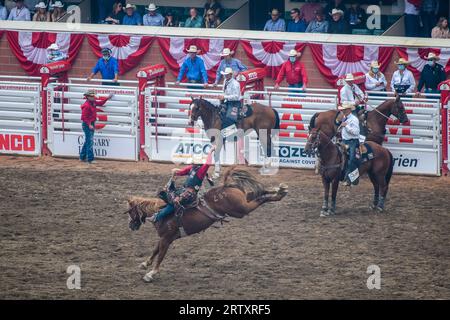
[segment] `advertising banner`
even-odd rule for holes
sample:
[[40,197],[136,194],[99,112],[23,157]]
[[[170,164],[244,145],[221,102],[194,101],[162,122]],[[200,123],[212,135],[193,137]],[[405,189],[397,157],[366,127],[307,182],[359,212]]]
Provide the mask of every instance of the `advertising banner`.
[[39,155],[41,150],[40,149],[40,138],[38,133],[27,133],[15,131],[4,130],[0,130],[0,154],[9,154],[32,155]]

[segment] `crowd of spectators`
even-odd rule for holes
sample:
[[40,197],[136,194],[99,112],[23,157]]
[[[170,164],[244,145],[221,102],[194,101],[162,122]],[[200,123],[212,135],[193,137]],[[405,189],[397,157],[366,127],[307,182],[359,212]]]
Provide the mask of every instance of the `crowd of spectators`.
[[66,13],[64,5],[61,1],[44,1],[22,0],[9,1],[7,5],[4,0],[0,0],[0,20],[26,21],[57,22],[61,22]]

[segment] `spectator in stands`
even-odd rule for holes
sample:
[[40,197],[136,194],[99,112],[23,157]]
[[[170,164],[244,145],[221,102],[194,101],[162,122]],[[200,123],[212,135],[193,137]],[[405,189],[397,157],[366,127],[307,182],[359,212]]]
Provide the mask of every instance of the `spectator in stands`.
[[6,20],[8,19],[8,15],[7,8],[3,5],[5,5],[4,0],[0,0],[0,21],[2,20]]
[[50,63],[65,60],[67,59],[67,56],[60,50],[59,46],[55,43],[52,43],[47,49],[47,63]]
[[144,26],[163,26],[164,24],[164,19],[162,15],[156,12],[157,8],[155,4],[152,3],[145,9],[149,12],[143,18],[143,22]]
[[102,106],[109,100],[114,96],[111,93],[108,97],[102,98],[97,98],[95,91],[92,89],[83,94],[86,100],[81,106],[82,114],[81,113],[82,127],[83,131],[85,135],[84,143],[80,153],[80,161],[86,161],[90,164],[94,163],[94,154],[93,150],[94,142],[95,122],[97,119],[97,106]]
[[[306,90],[306,86],[308,81],[306,70],[304,64],[300,61],[301,53],[297,52],[296,50],[292,49],[289,53],[288,61],[284,62],[279,73],[275,83],[275,89],[279,88],[281,83],[285,77],[289,88],[299,88],[302,90]],[[295,93],[299,91],[293,90],[291,91]]]
[[103,85],[119,85],[118,80],[119,71],[118,62],[115,58],[111,56],[113,52],[108,48],[103,48],[102,53],[103,57],[99,59],[95,66],[92,70],[92,72],[87,79],[87,81],[91,81],[94,75],[100,72],[103,80],[111,80],[114,82],[103,82]]
[[395,63],[399,69],[394,72],[392,77],[390,87],[391,85],[391,90],[399,94],[409,93],[413,93],[416,83],[414,77],[411,71],[409,71],[406,67],[410,62],[406,60],[401,58]]
[[222,73],[221,72],[225,70],[227,68],[231,68],[233,71],[235,76],[239,73],[248,69],[241,61],[237,59],[232,57],[234,53],[234,51],[232,51],[228,48],[224,48],[222,53],[221,55],[223,58],[217,70],[214,86],[217,86],[220,81],[222,77]]
[[421,0],[404,0],[405,6],[405,12],[404,10],[405,16],[405,36],[410,37],[420,37],[420,18],[419,14],[420,4]]
[[24,1],[22,0],[16,0],[16,7],[12,8],[9,15],[8,20],[17,21],[30,21],[31,19],[31,14],[29,10],[29,9],[24,6]]
[[34,21],[41,22],[49,22],[51,21],[50,14],[47,10],[47,7],[45,3],[44,2],[40,2],[34,7],[36,8],[36,12],[34,15],[32,20]]
[[328,33],[333,34],[348,34],[350,30],[348,22],[344,19],[344,13],[342,10],[338,9],[333,9],[332,12],[332,20],[333,21],[329,22]]
[[221,20],[217,17],[216,16],[214,10],[210,9],[209,11],[208,9],[207,15],[205,19],[205,28],[216,28],[221,24]]
[[287,28],[287,32],[305,32],[307,27],[307,23],[306,22],[300,14],[300,10],[297,8],[293,8],[290,12],[292,20],[288,22]]
[[425,86],[425,93],[439,93],[438,86],[439,83],[446,80],[446,76],[444,68],[441,64],[437,63],[441,58],[435,54],[430,52],[426,58],[427,59],[427,63],[424,67],[421,73],[417,89],[420,93]]
[[142,25],[142,19],[141,15],[137,12],[136,13],[136,8],[135,6],[131,4],[127,4],[125,8],[124,9],[126,13],[127,14],[123,17],[122,24],[125,25]]
[[423,36],[425,37],[429,37],[433,28],[436,24],[439,11],[439,1],[437,0],[422,0],[420,11],[421,21],[423,25]]
[[450,32],[448,23],[448,19],[444,17],[441,17],[438,22],[436,26],[432,29],[431,36],[433,38],[441,38],[446,39],[450,38]]
[[271,14],[270,12],[271,18],[266,23],[263,30],[264,31],[284,32],[285,30],[285,23],[284,19],[280,18],[280,14],[278,10],[279,9],[272,9]]
[[323,9],[322,4],[314,0],[306,0],[306,2],[300,9],[300,14],[306,22],[308,24],[316,18],[316,12],[319,11],[323,11]]
[[204,16],[202,17],[206,18],[208,10],[213,10],[216,17],[217,17],[220,19],[222,16],[222,7],[219,1],[213,0],[207,0],[207,1],[204,6]]
[[351,2],[351,6],[347,12],[349,24],[351,29],[365,29],[366,27],[366,22],[367,16],[365,10],[361,8],[359,3],[357,3],[359,2],[354,0]]
[[[208,82],[208,78],[205,66],[203,59],[196,55],[200,52],[195,45],[191,45],[187,51],[189,57],[186,58],[181,66],[179,74],[176,81],[176,83],[178,86],[185,75],[189,83],[201,83],[207,86]],[[195,88],[199,87],[192,87]]]
[[203,19],[199,16],[196,8],[191,8],[189,13],[190,15],[190,17],[185,21],[185,25],[183,26],[190,28],[201,28],[203,23],[202,20]]
[[328,31],[329,26],[329,22],[325,20],[324,14],[323,12],[319,10],[320,11],[316,11],[316,15],[315,20],[311,21],[308,26],[305,32],[316,33],[327,33]]
[[98,16],[98,23],[102,23],[104,22],[106,17],[107,17],[107,10],[111,10],[109,9],[112,8],[115,1],[116,0],[97,0]]
[[333,9],[338,9],[342,11],[345,18],[347,12],[347,10],[343,0],[330,0],[326,6],[325,7],[324,11],[326,15],[326,19],[330,21],[331,23],[332,19],[332,13]]
[[122,22],[125,15],[124,11],[123,10],[123,4],[120,2],[122,1],[116,1],[113,6],[112,12],[109,15],[105,20],[106,24],[120,25]]
[[168,13],[167,11],[164,21],[164,26],[169,27],[176,27],[178,26],[178,22],[176,18],[176,17],[173,12],[169,11]]
[[61,1],[57,1],[52,5],[53,11],[51,15],[51,21],[54,22],[60,22],[62,18],[66,15],[66,11],[64,9],[64,5]]
[[365,84],[366,90],[373,91],[386,91],[387,81],[384,75],[380,70],[380,66],[378,62],[379,61],[372,61],[370,65],[370,68],[368,72],[365,76]]

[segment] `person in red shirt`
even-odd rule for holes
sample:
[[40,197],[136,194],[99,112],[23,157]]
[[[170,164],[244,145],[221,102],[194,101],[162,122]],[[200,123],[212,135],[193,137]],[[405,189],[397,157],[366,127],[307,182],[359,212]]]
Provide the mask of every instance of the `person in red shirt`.
[[95,123],[97,116],[97,106],[102,106],[109,100],[114,96],[111,94],[107,97],[97,98],[94,90],[88,90],[84,95],[86,101],[81,105],[82,113],[81,117],[82,123],[82,128],[85,135],[85,140],[82,148],[80,154],[80,161],[88,161],[88,163],[92,163],[94,161],[93,142],[95,127]]
[[[275,85],[275,89],[279,88],[282,81],[286,76],[286,82],[288,83],[288,87],[293,88],[299,88],[306,91],[307,80],[308,82],[306,71],[304,64],[300,62],[300,58],[301,54],[294,49],[289,52],[289,60],[284,63],[283,64],[276,80]],[[293,90],[289,91],[294,93],[299,91]]]
[[201,187],[204,179],[207,175],[208,170],[212,163],[212,155],[215,150],[215,146],[212,146],[209,153],[205,164],[195,164],[189,165],[182,169],[172,169],[172,177],[171,181],[175,179],[178,176],[188,176],[182,187],[175,189],[174,183],[172,181],[167,191],[171,191],[173,195],[173,200],[169,202],[166,206],[149,218],[151,222],[155,223],[163,219],[173,213],[176,207],[185,206],[194,202],[197,198],[197,194]]

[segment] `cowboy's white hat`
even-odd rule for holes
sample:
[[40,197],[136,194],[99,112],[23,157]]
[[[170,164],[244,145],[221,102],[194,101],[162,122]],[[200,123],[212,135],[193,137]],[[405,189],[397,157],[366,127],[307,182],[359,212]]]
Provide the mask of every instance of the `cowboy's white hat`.
[[344,15],[344,12],[342,10],[335,8],[334,8],[331,13],[331,15],[340,14],[340,15]]
[[436,61],[440,60],[440,57],[435,54],[436,53],[430,52],[429,52],[427,57],[425,57],[425,59],[430,60],[436,60]]
[[347,73],[344,79],[346,81],[354,81],[355,79],[352,73],[348,73],[348,75]]
[[156,11],[158,9],[154,3],[150,3],[148,7],[145,9],[148,11]]
[[298,52],[294,49],[290,50],[290,51],[288,55],[290,57],[298,57],[302,54]]
[[127,7],[122,8],[125,10],[130,9],[130,8],[135,9],[135,6],[132,4],[129,3],[125,6]]
[[51,6],[54,8],[63,8],[64,6],[64,4],[60,1],[55,1],[55,3]]
[[346,102],[342,102],[341,105],[338,106],[338,110],[352,109],[353,110],[355,106],[354,105],[353,103],[345,101]]
[[221,71],[221,74],[224,75],[232,74],[233,72],[232,68],[228,67],[223,71]]
[[222,57],[231,55],[235,52],[233,51],[231,51],[230,48],[224,48],[222,53],[221,54]]
[[96,94],[95,90],[91,89],[87,90],[84,94],[84,96],[95,96]]
[[51,44],[47,49],[48,50],[59,50],[59,46],[55,43]]
[[396,62],[395,63],[395,64],[400,65],[405,65],[409,64],[409,61],[405,60],[407,59],[401,58]]
[[189,49],[185,50],[189,53],[197,53],[200,51],[198,50],[196,45],[190,45]]
[[40,9],[46,9],[47,7],[45,3],[43,2],[39,2],[36,6],[35,4],[35,8]]

